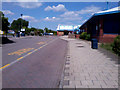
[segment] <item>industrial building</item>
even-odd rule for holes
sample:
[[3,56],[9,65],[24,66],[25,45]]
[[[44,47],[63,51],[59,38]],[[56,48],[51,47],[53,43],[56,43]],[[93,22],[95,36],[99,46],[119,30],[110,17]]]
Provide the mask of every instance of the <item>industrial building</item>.
[[60,36],[64,35],[73,34],[75,29],[80,25],[76,26],[70,25],[58,25],[57,28],[57,35]]
[[86,32],[91,35],[91,38],[96,38],[99,42],[104,43],[109,43],[113,42],[114,38],[118,35],[120,34],[120,7],[117,7],[103,11],[98,12],[94,14],[91,18],[84,23],[80,28],[81,31]]

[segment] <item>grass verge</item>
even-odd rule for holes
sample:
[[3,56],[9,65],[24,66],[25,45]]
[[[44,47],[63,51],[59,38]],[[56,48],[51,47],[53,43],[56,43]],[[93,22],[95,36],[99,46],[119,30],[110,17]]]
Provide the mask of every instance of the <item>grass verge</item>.
[[100,47],[110,51],[114,53],[114,51],[112,49],[112,44],[108,43],[104,44],[102,43],[100,46]]

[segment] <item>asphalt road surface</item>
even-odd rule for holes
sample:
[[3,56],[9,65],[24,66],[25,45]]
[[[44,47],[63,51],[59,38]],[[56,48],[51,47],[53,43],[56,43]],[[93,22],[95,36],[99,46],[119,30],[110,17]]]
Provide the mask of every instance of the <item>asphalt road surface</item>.
[[67,42],[63,40],[56,36],[47,36],[43,37],[35,36],[37,37],[32,36],[34,37],[12,38],[10,39],[16,42],[15,43],[7,44],[3,45],[2,51],[3,57],[2,55],[2,60],[3,66],[1,67],[2,71],[2,87],[5,88],[57,88],[60,81],[64,63],[65,61],[65,57],[67,49]]

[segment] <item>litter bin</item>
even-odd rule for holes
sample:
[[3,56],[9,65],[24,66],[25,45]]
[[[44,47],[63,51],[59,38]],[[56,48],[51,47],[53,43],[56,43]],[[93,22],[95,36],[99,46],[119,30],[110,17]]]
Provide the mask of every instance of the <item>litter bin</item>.
[[21,33],[21,36],[25,36],[25,33]]
[[96,49],[98,48],[98,40],[96,39],[92,39],[91,44],[91,48]]

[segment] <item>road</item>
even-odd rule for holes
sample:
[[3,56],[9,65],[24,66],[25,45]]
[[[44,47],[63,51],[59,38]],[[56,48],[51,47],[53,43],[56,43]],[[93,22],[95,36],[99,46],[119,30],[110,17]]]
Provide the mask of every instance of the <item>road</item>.
[[64,63],[65,61],[65,57],[67,49],[67,42],[63,40],[56,36],[47,36],[43,37],[35,36],[37,37],[32,36],[34,37],[16,38],[12,38],[10,39],[16,42],[14,43],[3,45],[3,52],[2,61],[3,65],[2,69],[2,87],[5,88],[57,88],[60,81]]

